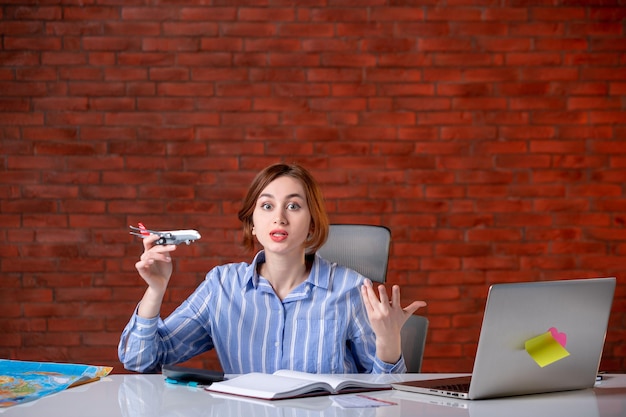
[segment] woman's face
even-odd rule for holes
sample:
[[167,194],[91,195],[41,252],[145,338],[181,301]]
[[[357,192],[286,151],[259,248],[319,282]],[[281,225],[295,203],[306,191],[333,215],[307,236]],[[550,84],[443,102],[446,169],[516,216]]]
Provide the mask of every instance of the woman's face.
[[253,233],[266,252],[286,254],[295,250],[299,253],[305,249],[305,243],[311,227],[311,217],[304,189],[300,181],[288,176],[282,176],[273,181],[262,191],[257,200],[253,214]]

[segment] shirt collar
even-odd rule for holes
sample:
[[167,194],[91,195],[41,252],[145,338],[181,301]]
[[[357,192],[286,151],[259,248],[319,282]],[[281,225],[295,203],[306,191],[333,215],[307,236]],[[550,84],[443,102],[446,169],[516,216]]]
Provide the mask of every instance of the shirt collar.
[[[313,262],[311,270],[305,282],[311,285],[326,289],[328,289],[330,285],[330,275],[331,263],[321,257],[317,253],[313,255]],[[258,288],[259,284],[258,265],[259,265],[265,262],[265,254],[263,250],[260,250],[255,256],[243,277],[242,284],[242,288],[247,289]]]
[[255,256],[251,263],[248,267],[245,274],[242,277],[242,287],[245,291],[245,289],[257,288],[259,284],[259,278],[257,265],[265,262],[265,255],[263,250],[260,250]]

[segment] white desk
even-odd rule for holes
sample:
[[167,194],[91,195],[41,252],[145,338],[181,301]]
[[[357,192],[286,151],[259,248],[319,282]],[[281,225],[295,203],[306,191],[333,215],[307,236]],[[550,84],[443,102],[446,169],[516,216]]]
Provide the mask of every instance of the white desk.
[[[607,375],[596,388],[569,392],[477,401],[449,400],[432,396],[401,392],[396,390],[375,392],[368,395],[398,403],[397,405],[377,408],[342,408],[334,404],[331,396],[279,401],[249,401],[235,397],[217,397],[201,389],[167,384],[161,375],[112,375],[100,381],[78,387],[28,403],[0,410],[0,417],[28,416],[65,417],[196,417],[240,417],[278,416],[395,417],[403,416],[472,417],[526,417],[530,416],[553,417],[626,417],[626,375]],[[401,377],[407,380],[426,378],[434,374],[406,374]]]

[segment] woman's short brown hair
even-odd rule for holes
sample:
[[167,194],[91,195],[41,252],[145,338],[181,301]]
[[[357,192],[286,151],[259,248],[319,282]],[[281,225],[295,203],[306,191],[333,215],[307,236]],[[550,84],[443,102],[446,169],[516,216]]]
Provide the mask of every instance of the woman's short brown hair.
[[293,178],[301,182],[305,191],[305,195],[311,216],[311,229],[309,237],[306,242],[305,253],[315,253],[325,242],[328,236],[329,222],[325,208],[322,193],[315,179],[305,168],[297,164],[276,163],[267,167],[257,174],[250,186],[241,208],[238,213],[238,218],[243,224],[243,234],[242,243],[245,248],[252,251],[255,247],[256,239],[252,233],[253,223],[253,213],[261,192],[273,181],[279,177],[286,176]]

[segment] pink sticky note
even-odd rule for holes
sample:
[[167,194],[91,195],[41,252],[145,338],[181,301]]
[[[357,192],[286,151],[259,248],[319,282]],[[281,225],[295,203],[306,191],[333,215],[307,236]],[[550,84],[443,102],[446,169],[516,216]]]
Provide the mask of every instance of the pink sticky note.
[[555,327],[550,327],[549,331],[554,339],[563,347],[566,348],[567,336],[564,332],[559,332]]

